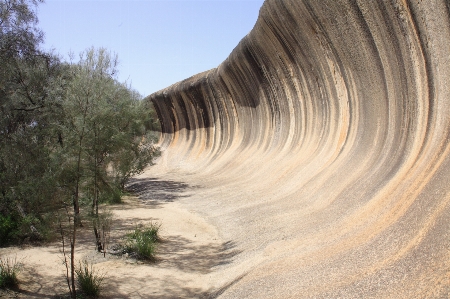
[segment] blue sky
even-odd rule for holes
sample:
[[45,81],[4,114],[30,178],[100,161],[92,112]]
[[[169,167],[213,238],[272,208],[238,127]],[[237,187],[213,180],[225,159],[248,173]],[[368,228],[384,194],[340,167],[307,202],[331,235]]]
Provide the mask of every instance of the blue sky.
[[68,60],[68,53],[73,52],[76,58],[79,53],[90,47],[104,47],[119,55],[119,81],[131,83],[132,87],[145,96],[200,72],[216,67],[226,58],[238,43],[253,27],[264,0],[119,0],[46,0],[45,4],[40,4],[38,8],[39,26],[45,34],[44,49],[53,49]]

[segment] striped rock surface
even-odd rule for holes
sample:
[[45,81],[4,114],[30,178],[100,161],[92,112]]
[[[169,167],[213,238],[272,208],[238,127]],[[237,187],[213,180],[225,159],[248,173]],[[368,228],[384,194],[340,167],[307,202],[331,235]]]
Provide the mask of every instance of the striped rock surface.
[[174,174],[192,186],[197,186],[196,195],[190,202],[192,208],[216,226],[224,239],[232,241],[235,255],[211,271],[211,282],[220,298],[450,298],[450,2],[445,0],[403,0],[377,1],[353,0],[265,0],[254,28],[236,47],[227,59],[216,68],[194,76],[149,96],[157,111],[162,127],[160,143],[164,152],[155,169],[161,173]]

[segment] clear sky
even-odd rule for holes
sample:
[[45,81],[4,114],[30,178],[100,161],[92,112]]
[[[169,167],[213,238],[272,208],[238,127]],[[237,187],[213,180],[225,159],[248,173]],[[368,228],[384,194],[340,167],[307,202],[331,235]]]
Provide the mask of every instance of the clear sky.
[[253,28],[264,0],[87,0],[46,0],[45,4],[40,4],[38,8],[39,26],[45,34],[44,49],[53,49],[68,60],[68,53],[73,52],[77,58],[79,53],[90,47],[105,47],[119,56],[119,78],[121,82],[127,81],[135,89],[145,96],[198,73],[218,66],[231,52],[238,43]]

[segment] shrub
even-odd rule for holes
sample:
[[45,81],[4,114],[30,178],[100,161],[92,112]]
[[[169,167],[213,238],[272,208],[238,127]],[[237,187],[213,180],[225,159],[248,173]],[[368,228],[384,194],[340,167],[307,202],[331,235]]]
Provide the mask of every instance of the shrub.
[[86,260],[84,263],[79,265],[79,268],[75,269],[76,277],[77,281],[77,285],[81,292],[88,297],[93,298],[98,298],[100,294],[103,282],[104,276],[94,272],[92,265],[89,265]]
[[4,289],[5,288],[11,289],[16,287],[18,286],[18,282],[17,275],[19,271],[19,264],[16,259],[8,258],[4,259],[6,260],[0,258],[0,288]]
[[107,186],[110,188],[106,188],[100,193],[100,197],[99,199],[101,203],[119,204],[123,202],[122,201],[123,192],[120,188],[116,187],[113,183],[111,186]]
[[125,246],[125,251],[128,253],[135,253],[139,259],[145,259],[153,261],[155,260],[156,250],[156,243],[160,241],[159,230],[161,225],[157,223],[151,223],[147,226],[143,227],[138,227],[131,233],[127,235],[127,240]]
[[7,217],[0,214],[0,247],[12,244],[19,244],[23,242],[36,241],[50,241],[55,238],[54,227],[54,217],[52,213],[42,213],[38,217],[32,213],[23,217],[11,212]]
[[1,213],[0,215],[0,244],[7,244],[11,241],[14,231],[18,229],[17,228],[18,225],[10,215],[4,217]]

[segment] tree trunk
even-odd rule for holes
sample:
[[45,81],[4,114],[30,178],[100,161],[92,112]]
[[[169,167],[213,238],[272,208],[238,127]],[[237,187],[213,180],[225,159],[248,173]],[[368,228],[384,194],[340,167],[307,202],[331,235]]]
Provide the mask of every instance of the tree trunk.
[[[94,132],[95,136],[94,137],[94,166],[95,164],[94,173],[94,196],[92,204],[92,213],[94,218],[93,225],[96,242],[97,251],[102,253],[103,247],[101,240],[101,236],[99,231],[100,227],[98,209],[99,192],[98,187],[98,161],[96,145],[97,143],[97,135],[95,130]],[[94,126],[95,128],[95,124],[94,122]]]
[[79,194],[80,190],[79,190],[81,178],[81,159],[82,145],[82,141],[84,133],[84,127],[80,138],[79,145],[77,161],[77,169],[76,176],[77,174],[76,181],[76,186],[74,198],[73,202],[74,214],[74,225],[81,227],[82,227],[81,219],[80,215],[79,198]]
[[75,216],[74,221],[73,227],[73,231],[71,243],[71,274],[72,294],[72,298],[75,299],[76,299],[76,295],[75,278],[75,257],[74,259],[75,253],[75,249],[76,235],[77,227],[76,222],[77,216]]

